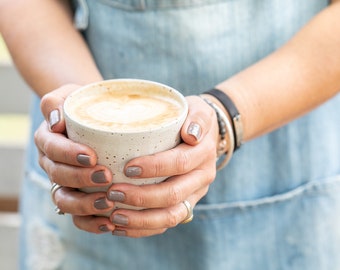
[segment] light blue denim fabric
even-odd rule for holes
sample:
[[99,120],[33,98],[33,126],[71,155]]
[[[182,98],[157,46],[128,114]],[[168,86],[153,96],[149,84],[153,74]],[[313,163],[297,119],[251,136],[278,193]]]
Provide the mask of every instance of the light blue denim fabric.
[[[169,230],[163,235],[142,239],[130,239],[106,235],[93,235],[74,228],[70,216],[55,216],[49,193],[49,181],[37,163],[37,153],[32,142],[28,158],[27,178],[24,184],[22,205],[23,219],[21,269],[133,269],[254,270],[279,269],[302,270],[340,269],[340,119],[340,95],[311,113],[270,134],[249,142],[236,152],[230,164],[218,174],[208,193],[195,208],[195,218],[193,222]],[[81,28],[100,69],[105,78],[137,78],[153,80],[170,85],[186,95],[199,94],[262,58],[283,44],[317,13],[329,4],[326,0],[154,0],[78,0],[78,18],[75,23]],[[33,131],[42,120],[37,99],[32,112]]]

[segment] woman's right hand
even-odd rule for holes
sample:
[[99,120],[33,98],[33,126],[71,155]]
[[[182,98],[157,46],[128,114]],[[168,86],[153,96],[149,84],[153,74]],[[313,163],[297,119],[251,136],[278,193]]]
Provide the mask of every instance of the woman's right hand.
[[[44,96],[41,102],[41,110],[46,120],[40,125],[35,134],[35,142],[39,152],[39,164],[46,172],[52,184],[55,183],[63,187],[56,191],[55,201],[58,208],[67,213],[72,213],[74,223],[78,228],[95,233],[111,232],[116,228],[107,217],[93,215],[102,215],[114,209],[114,202],[108,200],[105,192],[98,192],[89,194],[79,191],[78,188],[85,187],[102,187],[108,185],[112,180],[112,173],[105,167],[97,164],[97,160],[96,153],[91,148],[81,144],[76,143],[67,138],[65,124],[63,117],[62,108],[65,99],[70,93],[79,88],[79,85],[66,85]],[[79,217],[88,221],[79,223],[77,221]]]

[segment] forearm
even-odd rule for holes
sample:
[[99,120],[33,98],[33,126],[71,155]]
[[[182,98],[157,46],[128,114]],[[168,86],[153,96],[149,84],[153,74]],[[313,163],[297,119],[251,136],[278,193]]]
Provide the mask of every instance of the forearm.
[[5,40],[15,64],[29,85],[41,96],[50,91],[64,84],[71,83],[83,84],[95,81],[100,80],[101,76],[84,41],[81,36],[73,26],[72,15],[69,7],[65,1],[41,0],[19,0],[15,1],[11,0],[0,0],[0,30]]
[[332,5],[319,14],[294,37],[280,49],[254,65],[216,86],[227,93],[235,102],[243,118],[244,134],[244,139],[248,140],[273,130],[306,113],[337,94],[340,88],[340,35],[335,26],[340,25],[340,2]]

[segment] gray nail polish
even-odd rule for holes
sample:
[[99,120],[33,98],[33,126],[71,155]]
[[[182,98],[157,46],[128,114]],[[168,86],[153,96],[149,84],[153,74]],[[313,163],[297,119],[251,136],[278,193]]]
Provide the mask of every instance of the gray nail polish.
[[133,177],[140,176],[142,172],[142,169],[140,167],[134,166],[130,166],[132,167],[127,167],[125,171],[125,175],[128,177]]
[[194,136],[196,140],[199,140],[201,136],[201,128],[199,124],[193,122],[192,121],[188,127],[187,132],[190,135]]
[[126,216],[118,214],[117,214],[113,216],[112,223],[119,225],[128,225],[128,218]]
[[100,210],[105,209],[109,207],[106,201],[106,198],[104,197],[102,197],[98,199],[94,202],[94,206],[95,208]]
[[122,230],[114,230],[112,233],[112,235],[119,236],[126,236],[126,231]]
[[79,154],[77,157],[77,161],[82,165],[86,166],[90,166],[91,165],[90,162],[90,156],[82,154]]
[[99,225],[99,230],[103,232],[108,232],[109,231],[109,227],[108,229],[107,225],[101,225],[100,227]]
[[125,200],[125,194],[123,192],[117,191],[110,191],[108,195],[108,199],[111,201],[120,202],[124,202]]
[[104,171],[98,171],[94,172],[91,176],[91,178],[92,182],[97,183],[105,183],[107,182]]
[[52,129],[54,125],[56,125],[60,120],[60,116],[59,111],[60,110],[56,109],[52,111],[51,111],[49,115],[49,128]]

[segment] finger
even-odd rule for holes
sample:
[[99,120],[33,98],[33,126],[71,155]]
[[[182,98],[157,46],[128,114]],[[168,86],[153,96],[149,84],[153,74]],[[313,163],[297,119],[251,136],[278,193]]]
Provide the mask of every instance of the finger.
[[114,231],[111,233],[115,236],[121,236],[133,238],[137,238],[148,237],[157,235],[165,233],[167,230],[167,228],[161,229],[147,230],[129,229],[127,230],[126,228],[122,227],[118,227],[116,226]]
[[48,157],[44,156],[40,156],[40,165],[45,171],[48,175],[51,182],[56,183],[62,186],[65,186],[73,188],[90,187],[96,187],[105,186],[109,185],[112,181],[112,174],[109,169],[101,165],[96,165],[95,167],[89,168],[77,167],[51,161]]
[[[198,190],[207,187],[215,179],[216,170],[201,169],[193,171],[188,174],[169,178],[165,181],[154,185],[143,185],[115,184],[111,186],[108,192],[108,199],[126,204],[143,208],[161,208],[170,207],[180,203]],[[211,165],[214,169],[215,164]]]
[[125,169],[125,173],[126,177],[137,178],[135,177],[144,178],[161,177],[184,174],[196,168],[206,162],[216,161],[216,141],[207,137],[199,145],[191,146],[183,143],[172,149],[152,155],[135,158],[127,163]]
[[[182,202],[172,207],[161,209],[148,209],[136,211],[123,209],[119,209],[113,212],[111,219],[113,224],[115,224],[116,228],[112,234],[117,235],[133,237],[142,237],[149,236],[165,232],[169,228],[175,227],[183,222],[191,214],[183,202]],[[187,200],[193,209],[199,199],[206,194],[208,188],[205,188],[192,195]]]
[[74,91],[80,87],[79,85],[69,84],[62,87],[43,96],[41,102],[40,107],[45,119],[49,124],[49,129],[54,132],[61,133],[65,131],[65,124],[63,114],[63,105],[66,98],[70,93]]
[[51,133],[49,130],[46,122],[43,122],[34,135],[35,143],[39,150],[51,160],[57,162],[78,166],[94,166],[97,162],[96,153],[88,146],[76,143],[68,139],[65,135],[57,133]]
[[88,194],[71,188],[65,187],[60,187],[54,194],[52,199],[56,204],[56,205],[62,212],[70,214],[79,216],[96,215],[106,215],[113,210],[114,204],[112,201],[107,200],[105,193],[101,192],[92,193]]
[[118,226],[127,228],[132,229],[142,229],[149,230],[156,229],[171,228],[176,226],[184,220],[187,215],[187,210],[181,202],[175,206],[167,208],[157,209],[149,209],[136,211],[119,209],[114,212],[111,219],[112,223]]
[[114,231],[115,227],[110,221],[107,217],[87,216],[73,216],[73,222],[77,228],[78,228],[85,231],[93,233],[100,234]]
[[211,128],[212,123],[217,123],[216,119],[216,115],[212,109],[198,96],[188,96],[187,99],[189,106],[188,116],[185,121],[181,130],[181,136],[184,142],[190,145],[197,145],[202,139],[208,133]]

